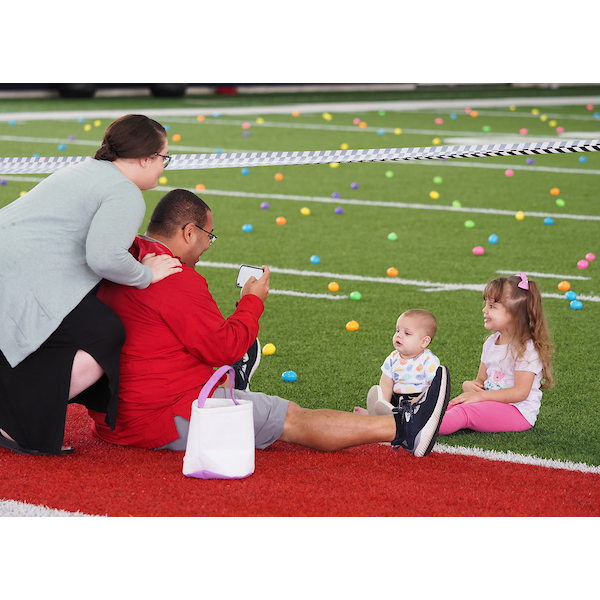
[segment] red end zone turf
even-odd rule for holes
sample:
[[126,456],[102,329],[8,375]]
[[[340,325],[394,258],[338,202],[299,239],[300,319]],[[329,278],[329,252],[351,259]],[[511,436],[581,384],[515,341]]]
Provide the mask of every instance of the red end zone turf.
[[65,442],[76,447],[75,454],[61,457],[34,457],[19,455],[0,449],[0,497],[69,511],[112,516],[167,517],[215,516],[348,517],[369,516],[480,517],[590,517],[600,515],[600,475],[493,461],[478,458],[434,453],[422,460],[384,445],[362,446],[335,453],[325,453],[278,442],[266,450],[256,452],[256,471],[251,477],[241,480],[197,480],[184,477],[181,472],[183,453],[125,448],[109,445],[90,436],[88,415],[80,405],[69,406]]

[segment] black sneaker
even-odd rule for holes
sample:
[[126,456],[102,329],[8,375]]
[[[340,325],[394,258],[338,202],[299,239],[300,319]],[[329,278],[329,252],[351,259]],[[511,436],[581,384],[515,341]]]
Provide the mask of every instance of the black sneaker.
[[444,366],[440,366],[437,370],[435,376],[424,397],[419,401],[413,404],[405,400],[401,401],[399,407],[393,410],[397,413],[396,419],[397,423],[397,438],[392,442],[392,446],[396,448],[401,447],[412,453],[417,457],[424,457],[430,453],[438,436],[439,428],[450,399],[450,377],[448,369]]
[[261,350],[259,340],[257,338],[243,357],[232,366],[235,372],[235,381],[234,388],[240,390],[249,391],[249,383],[252,376],[258,367],[260,362]]

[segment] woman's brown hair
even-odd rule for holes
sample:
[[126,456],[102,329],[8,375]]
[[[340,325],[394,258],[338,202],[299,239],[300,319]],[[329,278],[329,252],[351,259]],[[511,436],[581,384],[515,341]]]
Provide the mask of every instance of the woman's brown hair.
[[98,160],[113,161],[118,158],[143,158],[159,153],[164,146],[167,134],[165,128],[158,122],[143,115],[132,114],[121,117],[109,125],[105,133],[102,145],[93,157]]

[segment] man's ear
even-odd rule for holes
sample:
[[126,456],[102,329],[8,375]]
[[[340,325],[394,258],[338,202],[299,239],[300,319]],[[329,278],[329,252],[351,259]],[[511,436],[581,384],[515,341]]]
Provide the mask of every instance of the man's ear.
[[191,243],[192,241],[193,234],[195,234],[196,227],[193,223],[189,223],[185,225],[185,226],[181,231],[185,243]]

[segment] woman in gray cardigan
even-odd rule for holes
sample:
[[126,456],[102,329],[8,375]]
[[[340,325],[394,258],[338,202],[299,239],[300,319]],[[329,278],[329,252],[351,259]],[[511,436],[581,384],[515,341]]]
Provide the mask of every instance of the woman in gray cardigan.
[[181,263],[172,257],[147,255],[140,264],[128,251],[143,221],[146,207],[141,190],[153,189],[169,160],[166,131],[159,123],[142,115],[126,115],[108,126],[101,147],[91,159],[52,174],[25,195],[0,210],[0,447],[27,454],[60,454],[73,449],[62,447],[67,404],[73,401],[107,413],[106,423],[114,428],[118,401],[119,356],[124,339],[124,331],[119,318],[95,297],[96,288],[103,279],[143,289],[181,270]]

